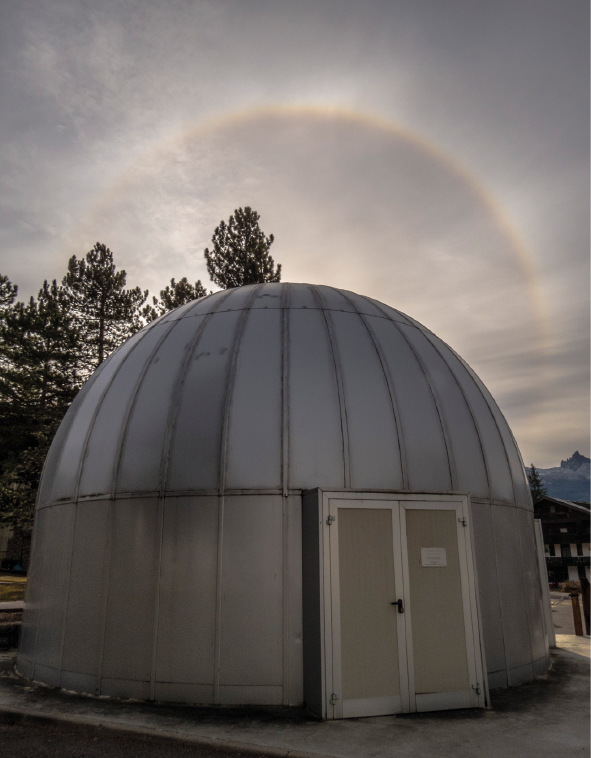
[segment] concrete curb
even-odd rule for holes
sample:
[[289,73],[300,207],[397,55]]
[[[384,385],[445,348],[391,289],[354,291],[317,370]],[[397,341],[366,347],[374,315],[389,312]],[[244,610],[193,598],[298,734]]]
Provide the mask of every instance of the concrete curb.
[[97,719],[78,716],[69,716],[50,714],[19,707],[0,706],[0,723],[12,725],[35,726],[43,727],[58,726],[63,730],[92,736],[127,737],[141,741],[157,743],[172,743],[197,746],[219,751],[231,752],[236,754],[265,756],[269,758],[336,758],[324,753],[313,753],[249,743],[245,743],[202,736],[183,735],[164,729],[125,725]]

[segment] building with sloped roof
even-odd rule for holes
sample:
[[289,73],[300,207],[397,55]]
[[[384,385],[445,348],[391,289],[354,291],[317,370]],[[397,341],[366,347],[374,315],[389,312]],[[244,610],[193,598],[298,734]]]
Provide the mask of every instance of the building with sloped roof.
[[535,502],[534,507],[535,518],[541,521],[544,540],[544,545],[549,581],[553,583],[560,583],[569,580],[577,581],[584,577],[590,580],[590,516],[589,505],[546,496]]

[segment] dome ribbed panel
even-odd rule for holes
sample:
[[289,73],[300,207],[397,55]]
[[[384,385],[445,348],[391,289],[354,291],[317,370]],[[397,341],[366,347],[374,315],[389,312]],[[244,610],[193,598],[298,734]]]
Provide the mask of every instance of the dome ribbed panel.
[[103,494],[110,494],[114,489],[114,478],[117,469],[121,441],[136,394],[145,371],[156,349],[171,328],[171,324],[161,324],[143,333],[132,354],[134,360],[125,360],[114,376],[100,403],[88,439],[80,481],[79,495],[84,496]]
[[533,508],[531,496],[521,455],[512,433],[504,416],[487,388],[473,370],[458,356],[480,390],[488,405],[497,425],[506,453],[512,477],[514,496],[516,502],[530,509]]
[[197,316],[191,319],[180,319],[171,323],[171,328],[150,359],[136,393],[122,442],[121,460],[118,467],[117,492],[151,492],[160,490],[161,465],[176,383],[195,333],[206,316]]
[[88,438],[89,431],[92,430],[96,412],[100,405],[104,395],[126,359],[147,334],[136,334],[112,356],[104,368],[100,368],[96,379],[75,410],[75,415],[64,441],[51,492],[51,500],[76,497],[78,480]]
[[246,490],[337,488],[433,491],[457,490],[530,506],[529,493],[519,452],[504,417],[474,372],[437,337],[394,309],[352,292],[319,285],[273,283],[241,287],[216,293],[183,306],[141,330],[105,362],[78,395],[60,427],[47,459],[38,501],[40,507],[59,500],[93,496]]
[[400,325],[400,329],[405,335],[419,358],[440,408],[441,417],[445,425],[456,479],[453,489],[474,493],[489,493],[487,475],[481,443],[471,412],[461,388],[450,369],[443,359],[420,329]]
[[343,431],[336,374],[328,333],[322,312],[318,309],[294,309],[289,312],[289,484],[290,488],[329,487],[345,487],[345,479]]
[[235,376],[232,389],[228,433],[226,487],[230,489],[257,488],[280,488],[282,480],[281,472],[282,450],[282,316],[281,309],[274,305],[271,312],[264,312],[256,300],[248,315],[238,350]]
[[385,319],[376,318],[371,320],[372,328],[381,346],[386,364],[393,381],[402,428],[402,443],[404,447],[409,490],[417,490],[448,491],[452,489],[452,484],[445,440],[437,407],[429,383],[420,363],[396,322]]
[[172,437],[166,490],[210,490],[218,488],[220,473],[220,450],[224,417],[224,405],[234,339],[241,311],[233,310],[210,314],[199,340],[194,349],[184,380],[179,405],[178,416]]
[[37,507],[42,507],[51,502],[52,490],[63,447],[66,443],[78,411],[85,401],[86,397],[99,377],[105,370],[113,356],[110,356],[83,386],[74,399],[58,429],[52,443],[43,467],[43,473],[37,498]]
[[506,451],[498,428],[491,410],[475,380],[464,364],[458,357],[447,345],[430,333],[425,333],[426,338],[430,340],[453,372],[456,379],[460,385],[469,405],[478,428],[487,466],[492,497],[510,501],[514,498],[512,478]]
[[343,378],[344,400],[347,417],[351,479],[351,487],[359,489],[397,489],[402,487],[402,472],[396,424],[385,375],[370,335],[359,314],[351,312],[333,312],[329,314],[333,325]]

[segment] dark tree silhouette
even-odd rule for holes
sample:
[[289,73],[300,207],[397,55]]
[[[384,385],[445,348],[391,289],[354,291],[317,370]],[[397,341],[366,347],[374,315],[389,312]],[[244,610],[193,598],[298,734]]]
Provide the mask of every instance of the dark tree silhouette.
[[81,344],[86,372],[91,373],[114,350],[141,327],[141,308],[148,295],[148,290],[142,292],[139,287],[128,290],[124,289],[126,282],[126,272],[122,270],[117,272],[111,251],[103,244],[97,242],[84,258],[79,260],[74,256],[69,260],[67,273],[63,280],[63,284],[71,300],[72,308],[83,334],[83,340]]
[[3,311],[13,303],[18,292],[18,286],[12,284],[6,275],[0,275],[0,312]]
[[534,502],[542,498],[547,495],[547,490],[543,485],[542,479],[540,477],[538,472],[533,463],[532,462],[530,473],[527,475],[530,487],[531,495]]
[[208,273],[213,282],[224,289],[250,284],[268,282],[279,282],[281,278],[281,264],[275,266],[273,258],[269,254],[269,250],[274,240],[274,235],[265,236],[259,226],[259,214],[248,206],[236,209],[229,219],[227,224],[222,220],[212,236],[213,247],[211,252],[207,247],[204,251]]
[[149,322],[159,317],[165,313],[178,307],[209,294],[199,279],[193,286],[185,276],[177,282],[172,278],[170,284],[160,291],[160,300],[155,296],[152,297],[153,305],[147,304],[142,310],[142,316]]
[[18,302],[4,310],[0,326],[0,522],[7,523],[18,531],[25,532],[32,527],[36,492],[44,460],[53,437],[61,420],[80,385],[79,364],[80,330],[70,309],[70,301],[66,291],[53,280],[52,284],[44,283],[36,299],[32,298],[27,304]]

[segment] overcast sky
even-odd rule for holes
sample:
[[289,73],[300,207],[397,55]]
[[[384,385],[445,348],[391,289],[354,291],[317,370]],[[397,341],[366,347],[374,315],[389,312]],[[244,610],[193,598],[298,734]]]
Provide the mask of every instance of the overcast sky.
[[271,254],[283,265],[283,280],[331,284],[377,298],[417,318],[460,353],[488,385],[512,427],[526,462],[549,468],[577,450],[589,456],[588,373],[589,150],[588,143],[588,3],[584,0],[383,0],[2,0],[0,7],[0,197],[1,271],[17,284],[23,298],[35,293],[44,279],[62,278],[70,254],[83,255],[98,240],[110,246],[129,283],[158,292],[172,277],[208,280],[202,254],[217,224],[238,206],[251,205],[260,213],[263,231],[276,235]]

